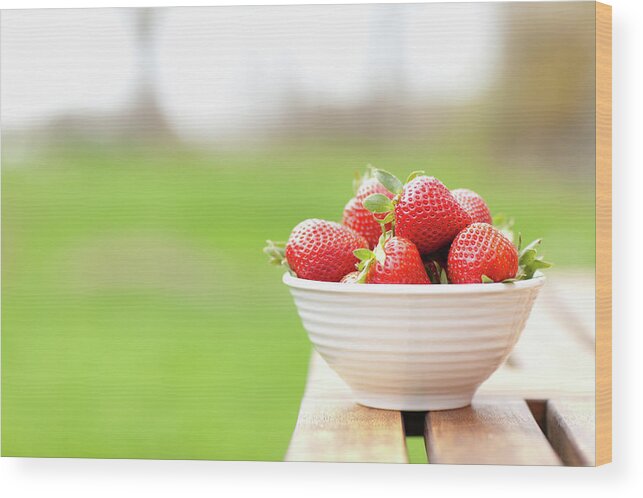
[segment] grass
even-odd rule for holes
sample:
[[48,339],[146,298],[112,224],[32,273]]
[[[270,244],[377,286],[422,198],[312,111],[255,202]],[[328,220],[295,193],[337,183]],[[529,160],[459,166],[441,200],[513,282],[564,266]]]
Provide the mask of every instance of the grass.
[[310,346],[277,269],[268,267],[261,250],[265,239],[284,240],[293,225],[308,216],[339,220],[344,203],[350,198],[352,173],[369,162],[401,175],[423,167],[453,188],[467,186],[482,193],[494,211],[513,215],[525,239],[542,236],[547,257],[559,267],[590,266],[594,263],[594,184],[535,171],[501,170],[486,162],[463,161],[458,153],[428,151],[421,148],[372,144],[360,146],[296,146],[257,151],[208,153],[187,150],[155,151],[142,149],[61,147],[19,163],[3,157],[2,455],[21,456],[282,460],[293,429],[304,385]]
[[409,459],[409,463],[414,464],[424,464],[428,463],[428,459],[426,451],[426,448],[423,436],[407,436],[406,438],[407,450]]

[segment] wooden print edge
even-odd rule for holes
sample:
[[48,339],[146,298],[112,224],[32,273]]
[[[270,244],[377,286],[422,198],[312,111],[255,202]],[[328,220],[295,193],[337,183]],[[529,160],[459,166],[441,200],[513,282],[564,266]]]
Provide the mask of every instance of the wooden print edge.
[[595,34],[596,54],[596,188],[596,377],[596,466],[612,462],[612,291],[611,287],[612,271],[611,183],[612,149],[612,12],[611,6],[596,2]]

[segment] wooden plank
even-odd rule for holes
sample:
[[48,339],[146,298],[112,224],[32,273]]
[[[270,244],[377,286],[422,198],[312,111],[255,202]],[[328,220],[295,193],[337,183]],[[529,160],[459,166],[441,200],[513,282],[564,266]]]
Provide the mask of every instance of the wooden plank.
[[546,417],[546,428],[547,436],[551,444],[566,465],[575,466],[595,466],[595,420],[594,399],[589,400],[551,400],[547,402]]
[[[514,399],[541,399],[578,397],[582,398],[593,397],[595,389],[595,356],[593,347],[588,347],[589,333],[593,334],[594,286],[594,272],[569,272],[553,271],[548,273],[546,283],[535,304],[525,329],[511,356],[512,361],[503,366],[482,385],[477,396]],[[587,318],[589,314],[591,323]]]
[[597,2],[596,7],[596,268],[597,272],[596,289],[596,453],[596,463],[599,465],[610,462],[612,457],[611,445],[612,423],[612,399],[611,386],[612,382],[611,279],[611,245],[612,241],[611,228],[611,115],[612,111],[611,104],[612,83],[611,66],[612,36],[611,7]]
[[297,423],[286,457],[286,461],[376,462],[408,463],[405,435],[401,412],[372,409],[355,404],[352,400],[350,390],[316,352],[312,354],[306,391],[303,398]]
[[[596,307],[595,294],[595,271],[574,271],[568,270],[561,273],[554,272],[553,277],[548,280],[546,292],[542,295],[548,310],[556,319],[560,321],[561,325],[581,346],[587,348],[593,355],[595,351],[595,311]],[[559,274],[563,278],[557,278]]]
[[469,407],[457,410],[429,412],[426,417],[426,429],[425,438],[429,463],[434,464],[488,464],[511,465],[560,465],[561,461],[543,434],[524,400],[516,401],[476,401]]

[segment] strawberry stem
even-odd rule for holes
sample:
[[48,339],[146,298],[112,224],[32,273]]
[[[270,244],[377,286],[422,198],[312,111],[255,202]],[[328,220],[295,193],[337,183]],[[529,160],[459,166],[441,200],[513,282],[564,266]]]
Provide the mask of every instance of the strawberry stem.
[[[382,229],[382,233],[385,235],[387,231],[386,225],[391,225],[391,230],[394,231],[395,223],[395,205],[397,202],[397,197],[393,199],[390,199],[386,196],[382,194],[372,194],[363,201],[363,206],[372,213],[374,218],[380,225]],[[385,217],[375,216],[378,214],[385,214]]]
[[409,183],[411,181],[415,178],[419,176],[426,176],[426,175],[425,171],[421,170],[417,170],[410,173],[405,182],[405,184]]

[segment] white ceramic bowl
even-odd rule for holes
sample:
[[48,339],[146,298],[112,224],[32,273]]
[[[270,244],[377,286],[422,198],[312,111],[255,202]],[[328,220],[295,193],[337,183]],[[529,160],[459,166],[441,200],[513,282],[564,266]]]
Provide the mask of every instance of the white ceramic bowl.
[[366,285],[323,282],[300,279],[287,274],[282,279],[289,288],[304,326],[315,348],[331,367],[351,387],[356,403],[377,408],[413,411],[453,409],[469,405],[476,390],[505,360],[520,336],[540,288],[544,283],[544,277],[507,284],[428,285]]

